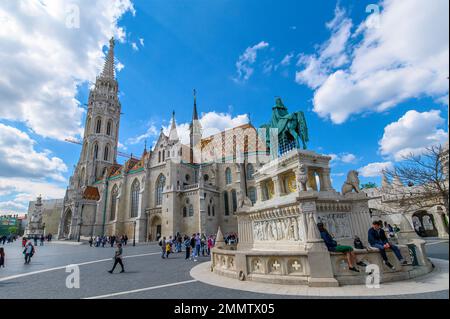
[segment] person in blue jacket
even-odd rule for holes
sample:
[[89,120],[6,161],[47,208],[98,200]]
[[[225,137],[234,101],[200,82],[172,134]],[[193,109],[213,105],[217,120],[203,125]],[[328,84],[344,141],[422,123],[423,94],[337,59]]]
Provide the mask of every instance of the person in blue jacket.
[[355,266],[355,264],[364,267],[368,266],[364,262],[360,261],[361,262],[356,262],[356,256],[351,246],[338,245],[337,243],[325,228],[322,222],[317,224],[320,234],[326,245],[329,251],[334,252],[340,252],[346,254],[347,260],[349,266],[349,270],[356,272],[360,272]]
[[388,261],[387,255],[385,250],[390,248],[394,253],[402,266],[406,265],[408,264],[401,254],[399,248],[395,245],[389,242],[386,236],[385,231],[381,228],[382,224],[378,221],[374,221],[371,227],[368,232],[368,241],[370,245],[375,248],[378,248],[382,257],[384,264],[391,269],[395,271],[395,267]]

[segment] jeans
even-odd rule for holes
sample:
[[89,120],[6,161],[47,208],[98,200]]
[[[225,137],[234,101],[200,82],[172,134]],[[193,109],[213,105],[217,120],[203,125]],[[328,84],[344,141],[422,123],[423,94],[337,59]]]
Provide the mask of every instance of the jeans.
[[201,247],[200,245],[196,245],[195,249],[196,251],[195,252],[195,256],[199,256],[200,255],[200,251]]
[[[372,247],[377,248],[378,248],[382,257],[384,261],[386,261],[388,260],[386,252],[384,247],[383,244],[373,244]],[[390,244],[390,248],[394,253],[396,256],[398,260],[402,260],[403,258],[398,247],[392,244]]]
[[30,253],[26,253],[25,256],[25,263],[29,263],[31,260],[31,254]]
[[162,251],[162,255],[160,256],[163,258],[165,258],[166,248],[165,250],[165,245],[163,244],[162,248],[161,246]]

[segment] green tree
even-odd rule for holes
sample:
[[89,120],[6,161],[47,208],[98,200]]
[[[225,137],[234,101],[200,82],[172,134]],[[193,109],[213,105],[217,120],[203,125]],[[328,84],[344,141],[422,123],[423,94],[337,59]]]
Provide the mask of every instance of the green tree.
[[17,227],[13,226],[14,227],[9,227],[8,230],[9,233],[12,234],[17,234]]
[[377,184],[372,182],[367,182],[369,183],[361,184],[361,189],[377,188]]

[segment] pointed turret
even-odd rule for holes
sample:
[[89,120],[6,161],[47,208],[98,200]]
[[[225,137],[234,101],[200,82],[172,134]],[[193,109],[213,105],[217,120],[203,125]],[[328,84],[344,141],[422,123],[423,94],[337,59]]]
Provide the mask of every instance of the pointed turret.
[[198,118],[197,106],[196,101],[196,91],[195,88],[193,92],[194,94],[194,101],[193,114],[192,121],[190,125],[190,163],[199,162],[200,158],[201,149],[200,149],[202,134],[202,127],[200,122]]
[[381,181],[382,187],[383,188],[389,188],[391,186],[387,177],[384,173],[382,177],[382,183]]
[[393,180],[392,185],[396,188],[403,187],[404,185],[401,180],[399,176],[396,173],[393,178]]
[[175,118],[175,113],[173,110],[172,118],[172,122],[170,131],[169,136],[169,141],[174,142],[178,141],[179,139],[177,132],[177,130]]
[[101,75],[102,77],[111,79],[115,79],[114,60],[114,52],[115,42],[114,38],[110,38],[110,45],[108,55],[105,62],[103,70]]
[[193,115],[192,122],[195,122],[193,121],[198,120],[198,115],[196,101],[196,91],[194,88],[193,92],[194,96],[194,100]]

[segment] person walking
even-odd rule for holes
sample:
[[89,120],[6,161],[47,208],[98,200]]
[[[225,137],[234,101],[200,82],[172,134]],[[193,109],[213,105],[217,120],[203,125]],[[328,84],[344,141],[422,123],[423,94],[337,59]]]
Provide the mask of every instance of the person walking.
[[93,237],[91,236],[88,242],[89,242],[89,246],[92,247],[93,243]]
[[172,251],[172,241],[168,240],[166,243],[166,258],[169,258],[169,256]]
[[121,267],[121,269],[120,273],[121,273],[125,272],[124,267],[122,260],[122,255],[123,253],[122,244],[118,242],[117,247],[115,252],[115,256],[112,258],[114,259],[114,263],[113,268],[109,271],[108,272],[112,274],[114,271],[118,263]]
[[165,258],[166,250],[166,237],[162,237],[159,242],[159,246],[161,247],[162,253],[161,257],[164,259]]
[[0,247],[0,268],[5,267],[4,265],[5,261],[5,255],[4,248],[2,247]]
[[195,262],[196,260],[195,250],[196,242],[195,237],[196,237],[195,233],[191,236],[190,240],[191,248],[191,255],[190,259],[192,260],[193,258]]
[[35,249],[31,241],[28,241],[23,252],[23,253],[25,256],[25,264],[29,264],[35,252]]
[[35,234],[33,238],[34,240],[34,246],[38,246],[37,245],[38,236],[36,235]]
[[124,245],[126,246],[128,241],[128,237],[126,234],[124,237]]
[[27,242],[27,238],[25,237],[24,237],[22,239],[22,246],[24,249]]
[[207,243],[207,255],[210,256],[211,250],[214,246],[214,242],[212,236],[209,236]]
[[43,246],[44,245],[44,241],[45,239],[43,234],[41,234],[40,239],[40,246]]
[[184,237],[184,241],[183,243],[186,251],[185,260],[189,259],[190,258],[190,254],[191,246],[190,239],[186,234]]

